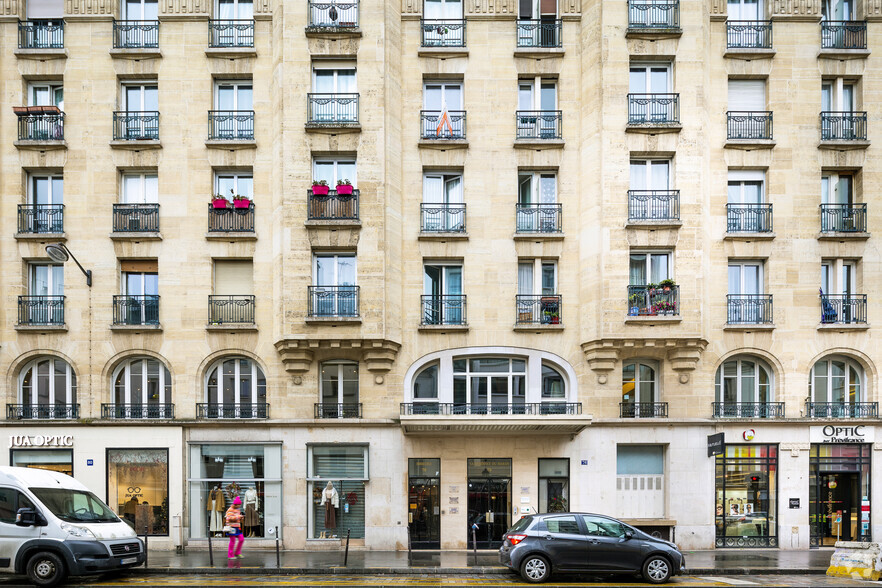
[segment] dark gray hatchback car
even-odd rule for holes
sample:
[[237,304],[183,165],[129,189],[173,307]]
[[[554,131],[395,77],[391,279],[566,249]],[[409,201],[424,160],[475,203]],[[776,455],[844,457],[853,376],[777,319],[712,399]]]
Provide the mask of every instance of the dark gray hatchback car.
[[553,572],[574,572],[608,574],[640,573],[650,583],[664,583],[672,576],[685,572],[685,558],[673,543],[655,538],[613,518],[589,513],[549,513],[524,516],[503,536],[503,544],[499,552],[500,562],[522,576],[525,581],[536,583],[546,581]]

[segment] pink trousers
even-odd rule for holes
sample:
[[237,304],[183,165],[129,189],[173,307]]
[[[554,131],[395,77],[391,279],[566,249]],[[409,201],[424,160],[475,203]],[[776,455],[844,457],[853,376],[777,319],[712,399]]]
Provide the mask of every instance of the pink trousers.
[[244,534],[240,532],[236,535],[231,535],[230,538],[228,552],[228,557],[232,558],[241,554],[242,546],[244,542]]

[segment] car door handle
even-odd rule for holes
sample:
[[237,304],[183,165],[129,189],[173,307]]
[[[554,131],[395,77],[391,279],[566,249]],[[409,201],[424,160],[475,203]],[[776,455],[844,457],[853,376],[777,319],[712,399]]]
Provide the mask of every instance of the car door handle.
[[553,540],[554,538],[553,536],[549,535],[545,536],[545,539],[548,540]]
[[598,540],[594,539],[590,539],[588,542],[592,544],[599,544],[600,542]]

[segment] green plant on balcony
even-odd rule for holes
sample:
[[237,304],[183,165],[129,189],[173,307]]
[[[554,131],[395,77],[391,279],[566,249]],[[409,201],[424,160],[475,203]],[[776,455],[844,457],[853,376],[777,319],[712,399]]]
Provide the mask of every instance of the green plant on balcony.
[[672,279],[669,278],[662,280],[658,283],[658,287],[662,288],[666,292],[670,290],[677,285]]

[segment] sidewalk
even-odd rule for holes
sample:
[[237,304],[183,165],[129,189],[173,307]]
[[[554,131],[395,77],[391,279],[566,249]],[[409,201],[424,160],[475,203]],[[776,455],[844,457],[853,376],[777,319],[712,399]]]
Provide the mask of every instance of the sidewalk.
[[[249,574],[344,574],[349,575],[372,574],[509,574],[508,569],[500,565],[495,551],[478,551],[477,564],[471,551],[415,551],[409,564],[407,551],[350,551],[347,566],[343,566],[344,552],[280,551],[278,567],[275,551],[249,550],[246,542],[245,559],[231,561],[227,560],[226,545],[214,545],[214,566],[210,564],[208,552],[189,548],[185,555],[162,551],[150,551],[148,562],[148,572],[159,574],[219,574],[226,573]],[[687,574],[734,575],[807,574],[822,574],[826,572],[832,554],[832,550],[811,550],[789,551],[760,549],[756,550],[725,550],[685,551]]]

